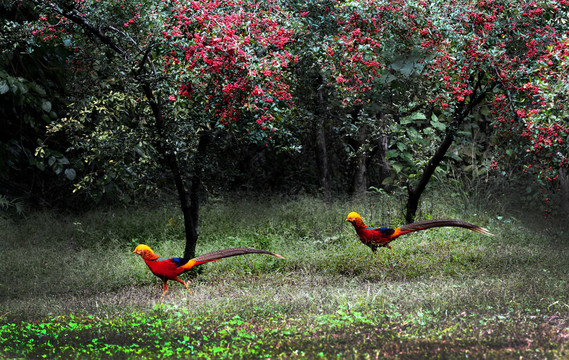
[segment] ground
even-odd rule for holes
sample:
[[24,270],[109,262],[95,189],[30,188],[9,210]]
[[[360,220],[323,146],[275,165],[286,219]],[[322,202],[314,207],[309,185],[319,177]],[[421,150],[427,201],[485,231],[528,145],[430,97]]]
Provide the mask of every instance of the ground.
[[423,218],[454,217],[489,228],[497,236],[486,237],[464,229],[434,229],[404,236],[393,242],[393,252],[381,248],[376,255],[359,242],[351,226],[343,221],[349,211],[359,211],[371,225],[392,225],[397,223],[397,201],[381,198],[363,202],[349,201],[326,204],[313,198],[216,201],[203,207],[198,254],[226,247],[247,246],[273,251],[287,257],[283,260],[263,255],[247,255],[204,265],[198,273],[189,276],[191,293],[175,282],[163,298],[161,281],[151,274],[142,260],[131,252],[138,243],[146,243],[162,256],[180,256],[183,248],[183,230],[177,209],[174,205],[123,210],[99,210],[80,215],[28,214],[26,219],[1,218],[6,244],[0,270],[0,353],[7,358],[116,358],[135,359],[181,358],[399,358],[569,358],[569,246],[566,231],[545,221],[532,225],[500,209],[469,208],[435,202],[424,205]]

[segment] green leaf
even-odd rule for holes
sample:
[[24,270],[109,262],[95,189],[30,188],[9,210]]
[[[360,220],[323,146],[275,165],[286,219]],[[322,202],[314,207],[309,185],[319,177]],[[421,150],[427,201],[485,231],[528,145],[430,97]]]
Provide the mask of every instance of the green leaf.
[[62,165],[68,165],[70,163],[68,159],[66,157],[62,157],[58,159],[58,163]]
[[424,114],[420,112],[417,112],[412,115],[411,114],[411,119],[414,120],[424,120],[428,118]]
[[399,174],[402,170],[403,169],[403,165],[399,163],[392,163],[392,167],[395,172],[395,173]]
[[1,80],[0,83],[0,95],[7,93],[10,89],[10,88],[5,80]]
[[51,110],[52,106],[51,102],[46,100],[42,100],[42,104],[41,106],[43,111],[47,112],[48,114]]
[[401,155],[403,159],[407,161],[409,163],[413,163],[413,157],[410,152],[403,152]]
[[414,142],[419,140],[420,136],[418,132],[415,128],[411,127],[407,130],[408,137]]
[[438,121],[431,121],[431,126],[438,130],[443,131],[447,130],[446,129],[446,124],[443,123]]
[[399,155],[399,151],[398,150],[392,149],[393,150],[388,150],[385,157],[387,158],[385,159],[389,159],[397,157]]

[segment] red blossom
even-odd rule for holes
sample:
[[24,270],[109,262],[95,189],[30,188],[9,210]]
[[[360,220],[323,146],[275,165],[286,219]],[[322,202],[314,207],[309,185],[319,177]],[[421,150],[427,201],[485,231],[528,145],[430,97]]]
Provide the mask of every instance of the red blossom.
[[[276,21],[281,16],[285,16],[278,6],[266,7],[252,4],[246,9],[242,8],[240,2],[192,1],[187,5],[173,0],[163,0],[172,10],[172,15],[165,22],[163,35],[166,41],[165,45],[173,48],[173,53],[164,57],[167,66],[183,73],[179,94],[188,99],[194,99],[205,105],[205,109],[214,113],[222,124],[238,120],[244,110],[253,111],[260,108],[258,104],[279,101],[289,101],[291,97],[288,86],[282,82],[280,73],[295,59],[286,49],[287,44],[293,42],[293,29],[286,28],[286,22]],[[204,94],[208,94],[204,100],[197,100]],[[265,54],[261,57],[256,54],[260,51]]]

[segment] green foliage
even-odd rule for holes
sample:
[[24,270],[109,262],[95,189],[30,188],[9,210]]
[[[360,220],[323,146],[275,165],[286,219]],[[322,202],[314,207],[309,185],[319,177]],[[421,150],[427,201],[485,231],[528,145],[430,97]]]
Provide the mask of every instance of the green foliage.
[[[388,308],[385,313],[364,308],[356,309],[348,305],[344,305],[331,314],[316,316],[312,324],[305,324],[302,319],[273,319],[257,321],[239,316],[229,317],[223,320],[211,319],[188,321],[183,310],[157,306],[152,317],[132,315],[121,316],[114,321],[99,323],[91,316],[57,318],[37,325],[25,324],[20,328],[13,326],[4,326],[1,330],[3,338],[9,349],[19,349],[17,353],[29,356],[46,355],[52,358],[64,358],[68,356],[87,356],[91,358],[103,358],[107,357],[156,359],[185,357],[216,358],[255,358],[259,357],[284,358],[295,356],[322,358],[353,357],[379,355],[390,358],[401,352],[428,355],[444,355],[451,358],[482,355],[501,356],[531,354],[550,356],[561,356],[565,353],[556,346],[563,336],[556,335],[554,326],[539,327],[530,321],[517,319],[515,311],[510,311],[498,316],[481,316],[470,314],[447,314],[447,321],[440,321],[441,314],[437,311],[426,309],[403,315]],[[477,340],[477,331],[491,331],[495,328],[505,328],[514,333],[521,330],[524,325],[527,329],[522,332],[532,337],[536,343],[527,350],[513,348],[504,351],[503,346],[510,341],[523,341],[521,336],[507,335],[503,340],[487,337]],[[34,339],[41,340],[46,351],[25,347]],[[66,345],[66,338],[74,338],[74,345]],[[114,344],[108,344],[106,337],[114,337]],[[544,319],[548,317],[536,316],[532,320]],[[428,344],[432,344],[438,349],[430,350]],[[167,320],[160,320],[164,315],[168,315]],[[19,344],[20,338],[29,339]],[[163,332],[164,328],[177,330]]]
[[[25,200],[41,197],[44,201],[55,202],[60,193],[68,191],[69,182],[73,177],[71,173],[65,171],[70,161],[63,154],[68,143],[63,139],[55,137],[46,140],[46,126],[64,112],[67,74],[66,68],[67,49],[36,41],[29,36],[30,21],[36,16],[30,3],[2,2],[0,20],[2,28],[0,39],[1,48],[0,59],[0,117],[2,121],[0,135],[0,182],[4,195]],[[53,149],[44,157],[36,157],[34,152],[39,142]]]
[[[156,151],[151,144],[153,140],[149,134],[144,128],[144,118],[136,111],[137,103],[125,93],[111,91],[100,96],[83,99],[83,106],[75,110],[73,117],[63,118],[54,123],[50,127],[50,132],[64,131],[71,140],[71,145],[67,150],[80,156],[82,161],[76,164],[77,171],[83,176],[76,181],[74,191],[89,192],[96,199],[106,195],[117,195],[128,202],[134,194],[155,191],[159,183],[147,179],[159,179],[164,176],[156,162],[157,155]],[[46,151],[50,152],[49,148],[40,147],[36,150],[39,156]],[[74,168],[69,168],[70,176],[75,176],[76,172]],[[79,103],[70,105],[79,107]]]
[[[462,171],[472,176],[484,176],[490,164],[500,168],[493,176],[536,172],[538,184],[557,186],[557,171],[566,167],[567,128],[563,125],[567,84],[567,42],[564,35],[567,5],[545,0],[530,3],[455,1],[359,1],[275,2],[170,2],[127,1],[102,7],[98,1],[33,1],[3,2],[0,71],[0,113],[10,120],[7,135],[0,135],[0,176],[16,195],[26,192],[8,181],[24,169],[32,187],[53,172],[59,185],[74,182],[76,193],[99,199],[110,194],[127,201],[168,187],[170,171],[164,158],[174,154],[188,189],[197,173],[211,193],[238,187],[315,192],[327,175],[328,187],[341,193],[373,186],[395,191],[416,181],[446,133],[454,135],[454,142],[437,172]],[[205,133],[210,141],[205,152],[198,153],[198,141]],[[491,162],[494,148],[506,155],[501,164]],[[327,150],[327,163],[318,158]],[[49,193],[53,184],[46,184],[44,192]],[[476,103],[477,94],[488,96]]]
[[405,184],[406,180],[414,182],[421,173],[442,140],[446,127],[445,123],[440,122],[436,114],[432,113],[428,118],[423,112],[416,112],[406,116],[402,117],[398,123],[391,124],[392,143],[390,145],[390,149],[386,154],[386,159],[390,161],[393,171],[391,177],[384,182],[386,184]]

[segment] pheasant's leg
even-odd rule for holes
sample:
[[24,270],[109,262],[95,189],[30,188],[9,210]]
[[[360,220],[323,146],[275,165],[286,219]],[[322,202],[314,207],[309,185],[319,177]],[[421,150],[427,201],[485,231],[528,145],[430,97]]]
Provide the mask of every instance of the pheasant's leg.
[[163,279],[164,287],[164,291],[162,295],[163,296],[165,295],[168,290],[167,283],[167,279]]
[[182,280],[176,277],[174,280],[181,283],[185,286],[187,290],[191,292],[186,283]]

